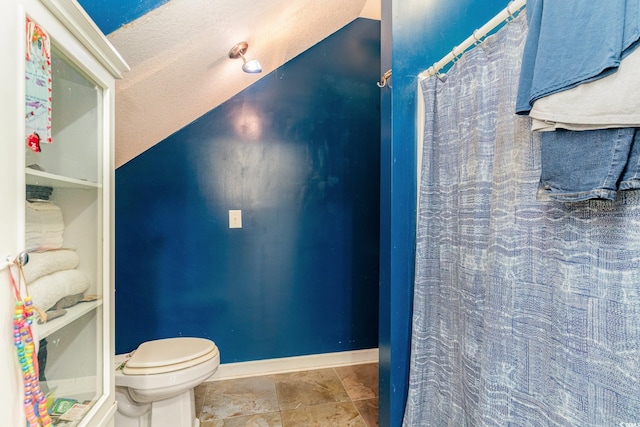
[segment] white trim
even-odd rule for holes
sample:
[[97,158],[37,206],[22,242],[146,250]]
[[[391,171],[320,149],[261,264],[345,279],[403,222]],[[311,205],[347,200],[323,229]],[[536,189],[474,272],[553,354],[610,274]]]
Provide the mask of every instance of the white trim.
[[108,410],[104,415],[104,416],[97,420],[92,420],[98,424],[95,425],[99,427],[108,426],[113,426],[113,420],[117,409],[117,405],[115,401],[111,404],[111,405]]
[[272,359],[244,362],[221,364],[215,374],[205,381],[210,382],[231,379],[291,372],[335,367],[340,366],[370,363],[377,363],[379,351],[376,347],[375,349],[371,349],[330,353]]
[[128,65],[85,11],[76,1],[62,0],[40,0],[51,13],[75,36],[85,48],[89,50],[104,67],[116,78],[122,78],[124,73],[130,69]]

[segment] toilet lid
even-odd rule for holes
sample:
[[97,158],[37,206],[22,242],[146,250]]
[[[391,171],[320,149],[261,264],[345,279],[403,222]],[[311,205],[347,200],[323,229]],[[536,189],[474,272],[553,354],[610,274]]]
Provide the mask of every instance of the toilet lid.
[[171,365],[180,365],[190,361],[198,361],[216,349],[215,345],[211,340],[200,338],[181,337],[156,340],[143,343],[137,348],[131,357],[126,361],[126,368],[146,370],[153,368],[167,367]]

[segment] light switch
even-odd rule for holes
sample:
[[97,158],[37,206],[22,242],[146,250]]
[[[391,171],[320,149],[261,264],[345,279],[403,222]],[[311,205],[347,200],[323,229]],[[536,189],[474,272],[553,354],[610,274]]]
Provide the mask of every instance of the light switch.
[[242,211],[240,210],[229,210],[229,228],[242,228]]

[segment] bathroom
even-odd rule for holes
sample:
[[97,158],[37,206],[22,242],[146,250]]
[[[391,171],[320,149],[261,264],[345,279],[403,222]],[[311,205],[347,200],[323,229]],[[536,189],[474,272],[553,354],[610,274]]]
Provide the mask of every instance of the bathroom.
[[[140,273],[116,272],[116,287],[126,273],[133,277],[155,276],[156,279],[129,289],[116,290],[121,293],[138,293],[133,295],[137,304],[122,303],[122,295],[116,295],[116,346],[118,351],[127,351],[144,338],[118,324],[118,318],[134,318],[140,309],[147,314],[152,309],[160,319],[163,309],[177,299],[195,299],[200,301],[193,313],[178,313],[185,320],[177,319],[175,324],[154,322],[159,329],[149,333],[149,338],[165,334],[189,334],[176,326],[183,323],[184,328],[198,328],[201,323],[187,324],[191,314],[200,320],[202,310],[212,310],[209,330],[193,332],[213,338],[221,348],[222,363],[380,347],[379,422],[381,426],[400,426],[403,416],[407,388],[414,248],[415,176],[407,172],[416,169],[415,138],[415,76],[430,63],[443,56],[451,46],[466,38],[473,29],[480,27],[506,5],[504,0],[415,3],[381,1],[381,65],[373,63],[358,70],[363,86],[360,93],[375,91],[375,96],[381,96],[380,110],[363,111],[360,120],[383,119],[380,146],[371,135],[358,151],[351,154],[369,166],[380,163],[380,176],[359,176],[360,184],[377,193],[377,186],[370,186],[380,180],[380,237],[373,234],[354,241],[344,240],[340,249],[354,263],[381,257],[369,272],[380,277],[361,277],[352,294],[336,293],[346,278],[329,275],[347,273],[344,257],[334,270],[310,263],[300,246],[288,247],[286,255],[277,258],[288,265],[260,266],[260,248],[248,248],[254,259],[245,259],[237,254],[220,254],[213,242],[195,252],[207,252],[207,262],[225,266],[226,270],[214,273],[225,286],[219,290],[242,310],[235,312],[224,305],[202,307],[204,299],[197,295],[188,297],[183,280],[171,281],[170,278],[187,274],[183,262],[192,263],[191,249],[178,247],[174,242],[175,259],[153,257],[144,264],[135,255],[135,249],[120,250],[126,244],[117,240],[117,265],[124,263],[129,269]],[[222,115],[234,108],[249,110],[254,99],[260,105],[260,97],[270,90],[269,82],[259,81],[230,101],[168,138],[147,153],[116,169],[116,228],[119,234],[124,227],[129,234],[137,232],[132,228],[148,219],[155,223],[156,238],[160,238],[160,227],[195,227],[175,221],[173,214],[160,218],[134,218],[126,203],[136,203],[122,187],[126,181],[154,182],[156,171],[169,167],[175,179],[170,182],[177,187],[192,181],[193,193],[201,184],[191,167],[196,164],[193,153],[187,154],[181,144],[191,143],[194,147],[213,138],[198,130],[199,122],[206,121],[219,132],[228,132]],[[323,251],[322,225],[313,223],[322,217],[283,217],[299,209],[291,199],[283,201],[292,207],[288,212],[275,206],[267,206],[271,213],[251,212],[252,209],[234,204],[240,190],[229,185],[223,200],[188,200],[188,203],[216,204],[216,217],[210,220],[226,228],[226,210],[243,209],[243,221],[260,222],[266,214],[275,228],[297,224],[297,233],[310,246],[315,239],[316,250]],[[309,90],[305,101],[296,105],[297,113],[315,119],[309,120],[308,127],[315,123],[317,104],[309,102],[327,98],[337,89],[324,81],[327,77],[317,68],[304,70],[309,80],[299,82],[300,90]],[[355,26],[369,26],[376,24],[363,17],[319,43],[280,69],[287,73],[287,66],[297,66],[317,50],[324,50],[333,38],[361,36],[351,33]],[[293,275],[315,271],[317,277],[304,277],[329,292],[316,295],[302,293],[296,288],[284,288],[284,283],[299,283]],[[238,251],[254,242],[242,234],[251,230],[220,230],[220,239],[229,244],[229,249]],[[290,325],[265,323],[258,331],[252,331],[256,316],[291,315]],[[264,245],[279,244],[286,237],[293,237],[291,229],[278,228],[281,235],[277,236],[267,234],[267,229],[258,237]],[[251,145],[242,152],[226,152],[224,157],[240,164],[251,161],[255,154]],[[393,107],[391,106],[391,88],[377,88],[382,73],[393,66],[395,75],[390,82],[394,91]],[[145,300],[163,282],[167,298],[159,301],[160,294],[150,296],[157,308],[144,308]],[[334,51],[328,64],[339,73],[341,61],[351,56]],[[247,293],[258,292],[262,303],[242,309]],[[321,334],[305,337],[305,329],[345,335],[332,341]],[[252,193],[270,192],[261,179],[243,191]],[[166,196],[175,192],[184,198],[196,197],[177,188],[158,188]],[[279,277],[280,270],[287,274],[284,282],[258,276],[265,270]],[[142,239],[128,243],[142,246],[141,251],[155,251],[152,244]],[[246,57],[260,59],[260,49],[250,44]],[[365,214],[374,233],[377,212]],[[170,209],[182,210],[185,199],[173,202]],[[278,193],[269,204],[279,203],[287,195]],[[305,192],[318,183],[311,178],[305,184]],[[153,204],[156,192],[139,202]],[[222,310],[228,310],[218,325],[215,320]],[[354,310],[344,310],[348,303],[361,314],[352,317]],[[380,239],[379,256],[371,241]],[[349,219],[353,225],[361,223],[362,217]],[[229,179],[243,179],[227,170]],[[215,174],[214,157],[210,164],[212,178]],[[225,330],[229,323],[238,325],[234,330]],[[284,183],[288,167],[281,170]],[[366,309],[379,303],[375,312]],[[357,133],[367,131],[356,124]],[[165,164],[154,165],[153,162],[164,159]],[[203,220],[199,217],[189,217],[191,221]],[[249,337],[252,344],[242,341]],[[90,11],[90,1],[84,5]],[[307,86],[316,87],[312,93]],[[245,178],[243,185],[251,185]]]
[[[304,52],[257,77],[243,76],[239,61],[223,58],[240,75],[242,90],[225,102],[190,117],[182,126],[155,137],[157,130],[140,126],[136,139],[153,141],[141,149],[133,140],[123,149],[116,146],[116,352],[128,352],[142,341],[169,336],[194,335],[213,339],[220,347],[222,365],[294,356],[379,351],[379,425],[398,427],[402,422],[408,385],[414,251],[416,187],[416,76],[506,6],[507,1],[401,2],[381,1],[381,20],[359,17],[321,40],[314,40]],[[110,16],[100,24],[105,2],[87,0],[79,1],[106,34],[161,5],[150,2],[131,13],[121,1],[108,6]],[[349,71],[349,57],[365,45],[366,65]],[[293,123],[285,122],[279,105],[269,101],[278,97],[292,101],[285,113],[299,118]],[[250,44],[246,57],[261,59],[261,53],[270,49],[256,40]],[[229,210],[241,210],[242,229],[229,229]],[[332,157],[325,140],[342,142],[340,156]],[[389,87],[376,87],[383,72],[393,68]],[[357,117],[342,116],[341,107],[357,110]],[[340,78],[352,72],[358,76],[342,86]],[[237,40],[224,40],[224,48],[228,50]],[[235,116],[244,120],[233,130]],[[164,43],[161,36],[147,43]],[[273,141],[267,148],[258,144]]]

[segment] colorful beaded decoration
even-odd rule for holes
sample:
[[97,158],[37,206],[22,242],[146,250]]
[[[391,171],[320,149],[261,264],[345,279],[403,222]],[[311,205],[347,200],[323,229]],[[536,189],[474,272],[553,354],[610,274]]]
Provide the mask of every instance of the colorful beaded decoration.
[[[20,365],[24,387],[24,410],[28,427],[48,427],[53,425],[46,406],[46,398],[41,390],[38,375],[38,363],[31,326],[34,318],[33,304],[30,296],[21,297],[20,291],[14,279],[11,269],[8,269],[16,300],[15,311],[13,320],[14,340]],[[18,263],[14,262],[20,272],[22,268]]]

